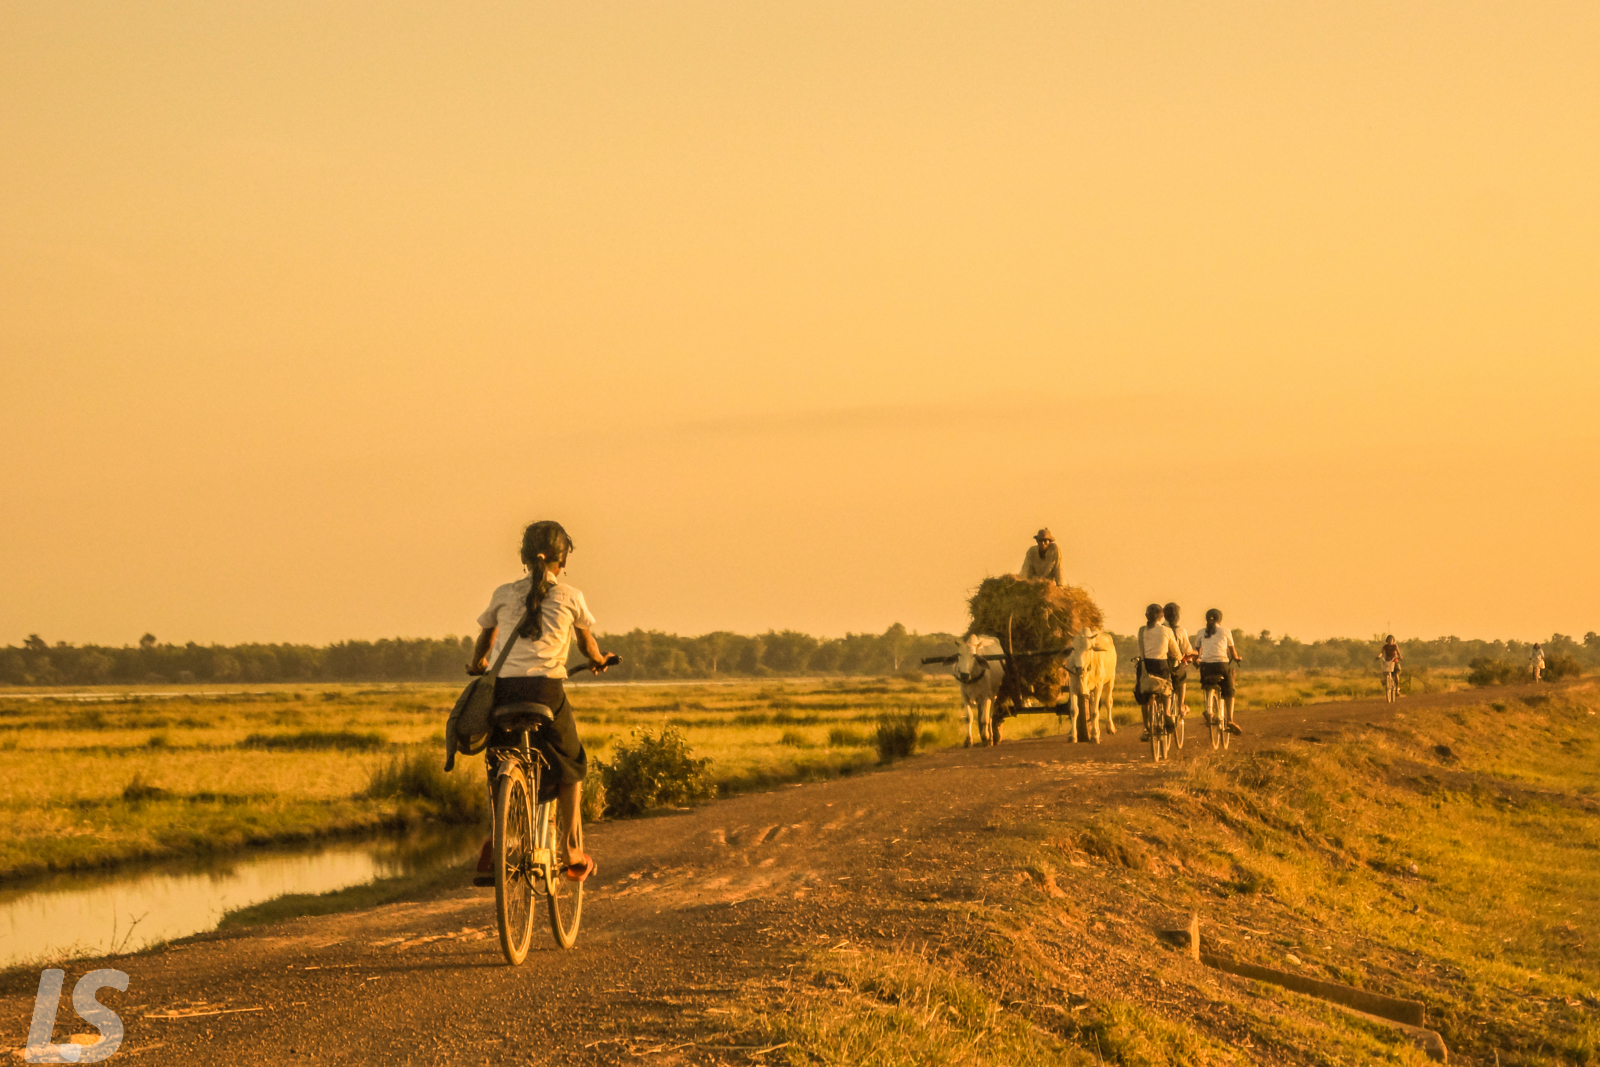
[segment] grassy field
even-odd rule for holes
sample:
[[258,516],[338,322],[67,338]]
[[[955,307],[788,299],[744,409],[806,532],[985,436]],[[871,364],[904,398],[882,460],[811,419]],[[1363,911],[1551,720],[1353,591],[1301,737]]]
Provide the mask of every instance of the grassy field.
[[[375,769],[400,757],[441,755],[443,723],[457,687],[420,685],[379,687],[265,688],[226,694],[173,696],[123,691],[93,702],[18,691],[0,695],[0,877],[406,826],[428,819],[475,818],[481,762],[467,757],[452,776],[460,796],[452,803],[425,796],[367,796]],[[572,686],[581,733],[592,756],[605,761],[634,731],[678,727],[698,756],[711,757],[710,776],[723,794],[850,773],[878,762],[871,735],[883,716],[913,712],[922,717],[922,747],[958,745],[965,735],[956,686],[947,676],[684,685]],[[1240,708],[1367,697],[1381,692],[1376,675],[1308,674],[1254,673],[1242,677]],[[1056,731],[1056,719],[1038,715],[1008,724],[1009,737]],[[1459,679],[1444,676],[1411,681],[1437,689],[1461,685]],[[1133,709],[1125,700],[1117,717],[1127,722]]]

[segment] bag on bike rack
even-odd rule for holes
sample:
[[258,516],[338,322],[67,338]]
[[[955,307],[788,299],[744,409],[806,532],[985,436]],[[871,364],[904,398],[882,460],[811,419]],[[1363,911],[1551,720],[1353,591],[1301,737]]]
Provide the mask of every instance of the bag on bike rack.
[[1150,675],[1145,672],[1141,662],[1136,662],[1136,674],[1134,694],[1136,702],[1143,704],[1152,694],[1164,697],[1170,696],[1173,690],[1171,682],[1166,679]]
[[485,674],[472,678],[459,696],[447,720],[445,731],[446,758],[445,771],[453,770],[456,754],[476,755],[488,746],[492,731],[491,720],[494,703],[495,684],[512,647],[518,638],[521,625],[520,619],[517,627],[512,630],[495,663]]

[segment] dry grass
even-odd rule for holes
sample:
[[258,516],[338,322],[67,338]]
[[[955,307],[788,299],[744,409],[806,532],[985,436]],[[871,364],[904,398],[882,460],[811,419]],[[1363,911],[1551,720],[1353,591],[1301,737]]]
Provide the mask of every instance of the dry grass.
[[[968,632],[997,637],[1010,652],[1041,651],[1068,647],[1076,634],[1086,629],[1098,629],[1104,624],[1100,609],[1083,589],[1073,586],[1059,586],[1051,582],[1008,575],[984,579],[968,602],[971,621]],[[1015,660],[1022,694],[1048,707],[1061,702],[1066,683],[1062,660],[1051,656]]]
[[[1539,1067],[1600,1064],[1600,765],[1600,687],[1450,710],[1410,712],[1393,729],[1358,728],[1320,745],[1293,741],[1277,751],[1216,753],[1167,768],[1158,790],[1102,808],[1050,814],[996,813],[982,847],[929,904],[900,900],[890,913],[919,934],[824,940],[776,994],[744,999],[739,1042],[786,1045],[767,1062],[806,1064],[1108,1063],[1142,1067],[1219,1067],[1245,1062],[1406,1065],[1430,1062],[1397,1031],[1278,987],[1229,978],[1195,964],[1156,935],[1198,911],[1209,950],[1261,965],[1422,1001],[1457,1062]],[[914,900],[925,900],[929,879],[917,877]]]
[[[428,761],[442,753],[442,725],[456,691],[447,686],[335,687],[316,689],[271,688],[219,697],[157,699],[136,695],[94,704],[0,698],[0,876],[379,829],[443,815],[438,805],[407,794],[367,790],[375,769],[397,760]],[[956,686],[947,675],[924,677],[661,686],[571,686],[580,732],[593,758],[604,762],[633,729],[678,728],[696,756],[710,758],[709,777],[722,794],[857,772],[877,764],[876,727],[885,716],[918,715],[922,750],[959,744],[965,735]],[[1242,675],[1240,708],[1372,694],[1372,679],[1347,675]],[[1011,722],[1008,737],[1057,731],[1053,717]],[[373,744],[379,748],[301,748],[307,738]],[[478,760],[466,760],[451,777],[475,785],[483,774]],[[1128,723],[1133,708],[1124,697],[1118,719]]]
[[[431,760],[442,761],[442,726],[456,690],[447,686],[335,687],[316,689],[271,688],[221,697],[157,699],[136,694],[98,703],[0,699],[0,877],[413,824],[424,819],[465,817],[482,782],[481,761],[467,758],[446,781],[422,773]],[[678,728],[698,757],[710,757],[710,782],[722,793],[850,773],[878,762],[870,733],[882,715],[914,711],[935,731],[934,744],[955,742],[956,691],[946,678],[678,686],[572,686],[580,730],[593,758],[606,761],[634,729]]]

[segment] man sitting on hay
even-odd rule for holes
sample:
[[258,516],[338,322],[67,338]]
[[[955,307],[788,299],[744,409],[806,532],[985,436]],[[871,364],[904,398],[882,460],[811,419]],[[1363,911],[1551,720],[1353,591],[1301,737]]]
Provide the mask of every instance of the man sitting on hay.
[[1063,585],[1061,558],[1059,546],[1048,528],[1042,528],[1035,536],[1035,546],[1027,550],[1019,576],[1026,579],[1043,579],[1058,585]]

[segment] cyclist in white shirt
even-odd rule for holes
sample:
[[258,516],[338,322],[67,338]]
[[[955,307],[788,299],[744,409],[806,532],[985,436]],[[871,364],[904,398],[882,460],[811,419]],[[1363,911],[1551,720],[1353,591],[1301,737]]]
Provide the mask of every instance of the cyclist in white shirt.
[[1199,650],[1199,669],[1202,688],[1217,688],[1223,701],[1225,728],[1235,734],[1243,733],[1234,720],[1236,685],[1236,664],[1242,660],[1230,631],[1221,626],[1222,612],[1214,608],[1206,612],[1207,626],[1196,634]]
[[[535,740],[550,769],[549,780],[541,783],[541,793],[548,788],[556,792],[562,858],[567,878],[582,882],[596,870],[596,863],[584,848],[582,832],[582,789],[589,763],[564,686],[570,649],[576,644],[588,660],[587,670],[602,671],[608,660],[591,633],[596,623],[581,592],[558,579],[575,545],[560,523],[543,521],[530,524],[524,532],[520,555],[530,574],[526,578],[498,587],[478,621],[481,628],[467,673],[482,676],[516,631],[518,638],[506,659],[494,686],[495,705],[529,702],[546,705],[555,714],[552,728],[540,731]],[[481,875],[490,871],[492,838],[484,842],[476,869]],[[492,800],[496,767],[486,763]]]
[[[1173,664],[1183,661],[1186,657],[1185,649],[1181,649],[1173,632],[1162,620],[1163,608],[1158,604],[1149,604],[1146,609],[1146,624],[1138,629],[1136,637],[1144,673],[1148,676],[1171,680]],[[1147,730],[1140,740],[1150,740]]]
[[1179,623],[1180,607],[1175,603],[1167,603],[1163,609],[1163,616],[1166,624],[1172,631],[1177,643],[1184,654],[1173,666],[1171,678],[1180,715],[1187,715],[1186,698],[1186,686],[1188,674],[1187,664],[1196,658],[1189,634]]
[[1545,667],[1545,658],[1541,643],[1534,643],[1530,655],[1530,668],[1532,676],[1534,682],[1539,682]]

